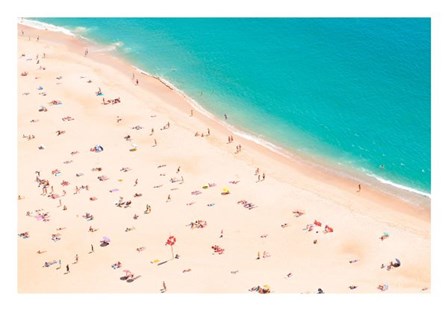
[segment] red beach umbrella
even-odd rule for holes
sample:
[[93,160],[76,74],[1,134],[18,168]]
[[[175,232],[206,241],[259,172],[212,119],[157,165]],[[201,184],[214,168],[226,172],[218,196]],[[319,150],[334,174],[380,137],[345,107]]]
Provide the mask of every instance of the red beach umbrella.
[[176,238],[174,236],[170,236],[167,241],[165,245],[168,245],[173,246],[176,242]]
[[320,223],[322,222],[320,222],[316,220],[314,221],[314,225],[319,226],[323,225]]
[[166,242],[165,245],[169,245],[171,248],[172,258],[174,258],[173,246],[176,242],[176,238],[174,236],[170,236]]

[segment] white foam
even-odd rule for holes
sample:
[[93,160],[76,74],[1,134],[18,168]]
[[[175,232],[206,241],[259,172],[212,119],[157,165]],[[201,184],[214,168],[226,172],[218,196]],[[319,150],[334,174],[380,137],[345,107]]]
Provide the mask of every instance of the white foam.
[[415,189],[410,187],[395,183],[389,180],[383,178],[371,173],[366,173],[366,175],[367,175],[374,178],[380,182],[384,184],[390,185],[397,188],[404,190],[421,195],[426,197],[431,198],[431,194],[429,193],[418,190]]
[[72,31],[78,34],[84,34],[88,32],[90,30],[86,27],[79,26],[77,27]]
[[114,51],[123,46],[124,46],[124,43],[120,41],[118,41],[109,45],[98,48],[94,50],[91,51],[96,52],[110,52]]
[[70,36],[76,36],[74,33],[69,30],[65,28],[46,23],[34,20],[30,20],[25,18],[19,18],[19,19],[18,23],[27,26],[38,29],[47,30],[56,32],[60,32]]
[[148,76],[154,77],[156,76],[152,75],[149,73],[135,66],[132,66],[136,71],[140,73]]

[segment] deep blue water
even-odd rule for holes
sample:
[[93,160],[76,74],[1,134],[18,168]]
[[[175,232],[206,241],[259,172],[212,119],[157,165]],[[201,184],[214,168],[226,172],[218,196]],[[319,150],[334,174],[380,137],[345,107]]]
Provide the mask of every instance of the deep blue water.
[[106,46],[112,46],[139,68],[168,80],[211,112],[221,118],[226,113],[229,117],[228,122],[252,134],[293,151],[328,159],[338,164],[355,168],[389,181],[428,193],[431,188],[431,84],[430,18],[380,18],[376,19],[354,18],[257,18],[245,19],[227,18],[223,19],[103,18],[38,18],[43,22],[63,27]]

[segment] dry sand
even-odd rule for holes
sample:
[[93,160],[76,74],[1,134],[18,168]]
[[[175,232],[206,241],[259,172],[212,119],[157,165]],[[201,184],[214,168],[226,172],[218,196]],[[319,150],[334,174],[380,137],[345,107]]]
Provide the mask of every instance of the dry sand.
[[[253,287],[269,288],[272,293],[316,293],[320,287],[325,293],[381,293],[377,286],[387,284],[387,292],[417,293],[430,291],[430,199],[409,194],[409,201],[404,201],[365,184],[359,193],[357,182],[297,159],[287,158],[232,133],[224,122],[208,118],[196,110],[190,117],[192,107],[185,97],[154,78],[137,71],[130,65],[92,43],[62,34],[18,25],[18,185],[17,234],[28,232],[29,238],[18,237],[18,293],[157,293],[165,291],[169,293],[249,293]],[[46,196],[36,178],[49,181]],[[198,220],[206,221],[204,228],[192,228],[189,224]],[[383,268],[396,258],[401,261],[401,267]],[[170,236],[177,238],[173,248],[173,260],[170,246],[165,245]],[[103,98],[107,100],[119,98],[121,103],[103,105]],[[121,280],[125,270],[131,271],[134,279]],[[104,247],[99,246],[103,237],[111,238],[110,244]],[[131,201],[128,207],[117,206],[121,196],[124,202]],[[258,182],[257,167],[267,178]],[[96,144],[104,147],[102,152],[90,151]],[[215,244],[225,251],[221,254],[211,249]],[[306,230],[316,220],[323,225]],[[117,270],[111,266],[118,261],[123,265]],[[324,234],[326,224],[335,231]],[[152,207],[149,214],[144,213],[147,203]],[[94,215],[92,221],[83,217],[87,213]],[[380,240],[384,232],[389,234],[388,239]],[[236,145],[242,145],[241,152],[236,153]],[[51,190],[60,197],[50,198]],[[96,96],[100,87],[104,96]],[[245,207],[242,199],[253,205]],[[297,218],[296,210],[305,213]],[[230,194],[221,194],[227,187]],[[235,140],[228,144],[230,134]],[[55,233],[60,239],[51,239]],[[43,264],[56,261],[48,267]]]

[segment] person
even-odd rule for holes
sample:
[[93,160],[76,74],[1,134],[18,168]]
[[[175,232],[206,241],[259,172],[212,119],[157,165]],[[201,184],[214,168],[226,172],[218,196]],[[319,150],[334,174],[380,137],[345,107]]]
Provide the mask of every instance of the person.
[[88,50],[86,47],[84,54],[85,58],[88,54]]
[[193,109],[191,109],[190,113],[190,117],[193,117]]
[[358,191],[356,192],[360,192],[361,190],[361,184],[358,184]]
[[91,250],[92,254],[94,252],[94,248],[92,243],[91,245]]
[[136,85],[140,84],[139,83],[139,80],[137,78],[136,80]]
[[66,273],[70,273],[70,269],[68,263],[66,266]]
[[76,254],[75,259],[75,263],[78,263],[78,258],[79,260],[78,254]]
[[228,116],[227,118],[227,114],[224,114],[225,120],[227,120]]
[[137,178],[134,183],[134,185],[135,187],[138,183],[138,178]]
[[265,178],[265,173],[263,173],[262,175],[262,179],[264,182]]

